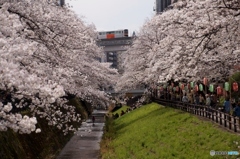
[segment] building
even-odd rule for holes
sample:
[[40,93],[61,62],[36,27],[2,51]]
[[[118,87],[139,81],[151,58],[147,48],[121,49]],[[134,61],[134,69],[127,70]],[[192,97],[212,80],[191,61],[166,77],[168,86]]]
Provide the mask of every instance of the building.
[[104,62],[108,62],[112,63],[112,68],[116,68],[117,69],[121,72],[119,66],[120,59],[120,55],[124,53],[126,50],[127,49],[126,46],[128,46],[132,44],[132,37],[121,37],[123,38],[106,39],[102,39],[97,41],[98,46],[103,47],[104,53],[104,57],[102,57],[101,61]]
[[178,0],[156,0],[154,10],[156,13],[157,14],[161,13],[162,12],[166,9],[173,3],[177,1]]
[[108,31],[104,31],[98,32],[97,45],[101,47],[103,47],[104,52],[104,56],[101,58],[101,62],[107,62],[112,63],[111,67],[118,69],[121,73],[121,67],[120,69],[119,65],[121,62],[121,54],[123,54],[126,50],[127,49],[126,47],[132,44],[132,41],[133,37],[129,37],[128,34],[128,29],[121,29],[123,30]]

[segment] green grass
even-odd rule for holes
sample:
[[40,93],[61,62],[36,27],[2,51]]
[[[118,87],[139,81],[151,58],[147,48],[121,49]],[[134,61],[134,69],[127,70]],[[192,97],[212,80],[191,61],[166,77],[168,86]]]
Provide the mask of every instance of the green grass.
[[102,159],[193,159],[232,158],[238,158],[235,156],[210,156],[210,150],[220,151],[239,150],[238,145],[233,142],[237,141],[240,144],[240,136],[220,129],[217,125],[207,121],[203,121],[192,115],[181,111],[166,107],[163,107],[155,103],[152,103],[135,110],[115,120],[112,125],[115,130],[114,139],[103,138],[105,144],[101,145],[102,155]]

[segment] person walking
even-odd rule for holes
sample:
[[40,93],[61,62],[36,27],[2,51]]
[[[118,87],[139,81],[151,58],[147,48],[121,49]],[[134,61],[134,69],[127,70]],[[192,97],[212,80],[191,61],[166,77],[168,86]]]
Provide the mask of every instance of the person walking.
[[209,95],[207,93],[206,96],[206,105],[209,106],[211,105],[211,99]]
[[195,104],[199,105],[200,101],[199,102],[200,99],[198,94],[196,94],[195,97]]
[[209,95],[207,93],[206,96],[206,101],[205,105],[207,106],[207,109],[206,109],[208,113],[208,115],[211,115],[212,111],[210,107],[211,107],[211,99]]
[[182,98],[182,102],[187,103],[188,103],[188,97],[184,94]]
[[92,122],[94,125],[95,121],[95,116],[92,116]]

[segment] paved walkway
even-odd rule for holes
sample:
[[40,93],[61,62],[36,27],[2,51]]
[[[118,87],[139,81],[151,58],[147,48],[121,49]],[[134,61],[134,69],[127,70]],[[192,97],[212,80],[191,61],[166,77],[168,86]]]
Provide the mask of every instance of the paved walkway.
[[94,109],[93,114],[95,117],[95,123],[93,124],[91,120],[92,119],[89,119],[85,122],[83,122],[81,127],[79,130],[64,147],[57,159],[98,159],[99,157],[100,151],[99,153],[100,148],[99,144],[101,140],[103,132],[104,122],[104,116],[107,112],[103,110],[95,110]]

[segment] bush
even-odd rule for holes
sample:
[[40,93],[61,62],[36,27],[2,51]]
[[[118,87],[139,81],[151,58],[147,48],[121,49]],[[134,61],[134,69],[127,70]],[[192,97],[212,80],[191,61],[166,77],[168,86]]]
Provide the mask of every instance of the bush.
[[[71,138],[74,135],[71,133],[64,135],[62,131],[53,126],[49,126],[46,120],[41,118],[37,118],[38,122],[37,127],[41,128],[41,133],[37,134],[36,133],[26,134],[22,134],[16,133],[11,130],[4,132],[0,132],[0,145],[1,143],[0,152],[0,158],[3,159],[55,159],[56,157],[65,145]],[[88,117],[88,113],[81,102],[76,98],[70,99],[68,104],[70,104],[76,107],[76,112],[82,115],[82,119],[86,119]],[[22,114],[29,114],[29,110],[25,110]],[[80,123],[74,123],[75,126],[80,126]]]

